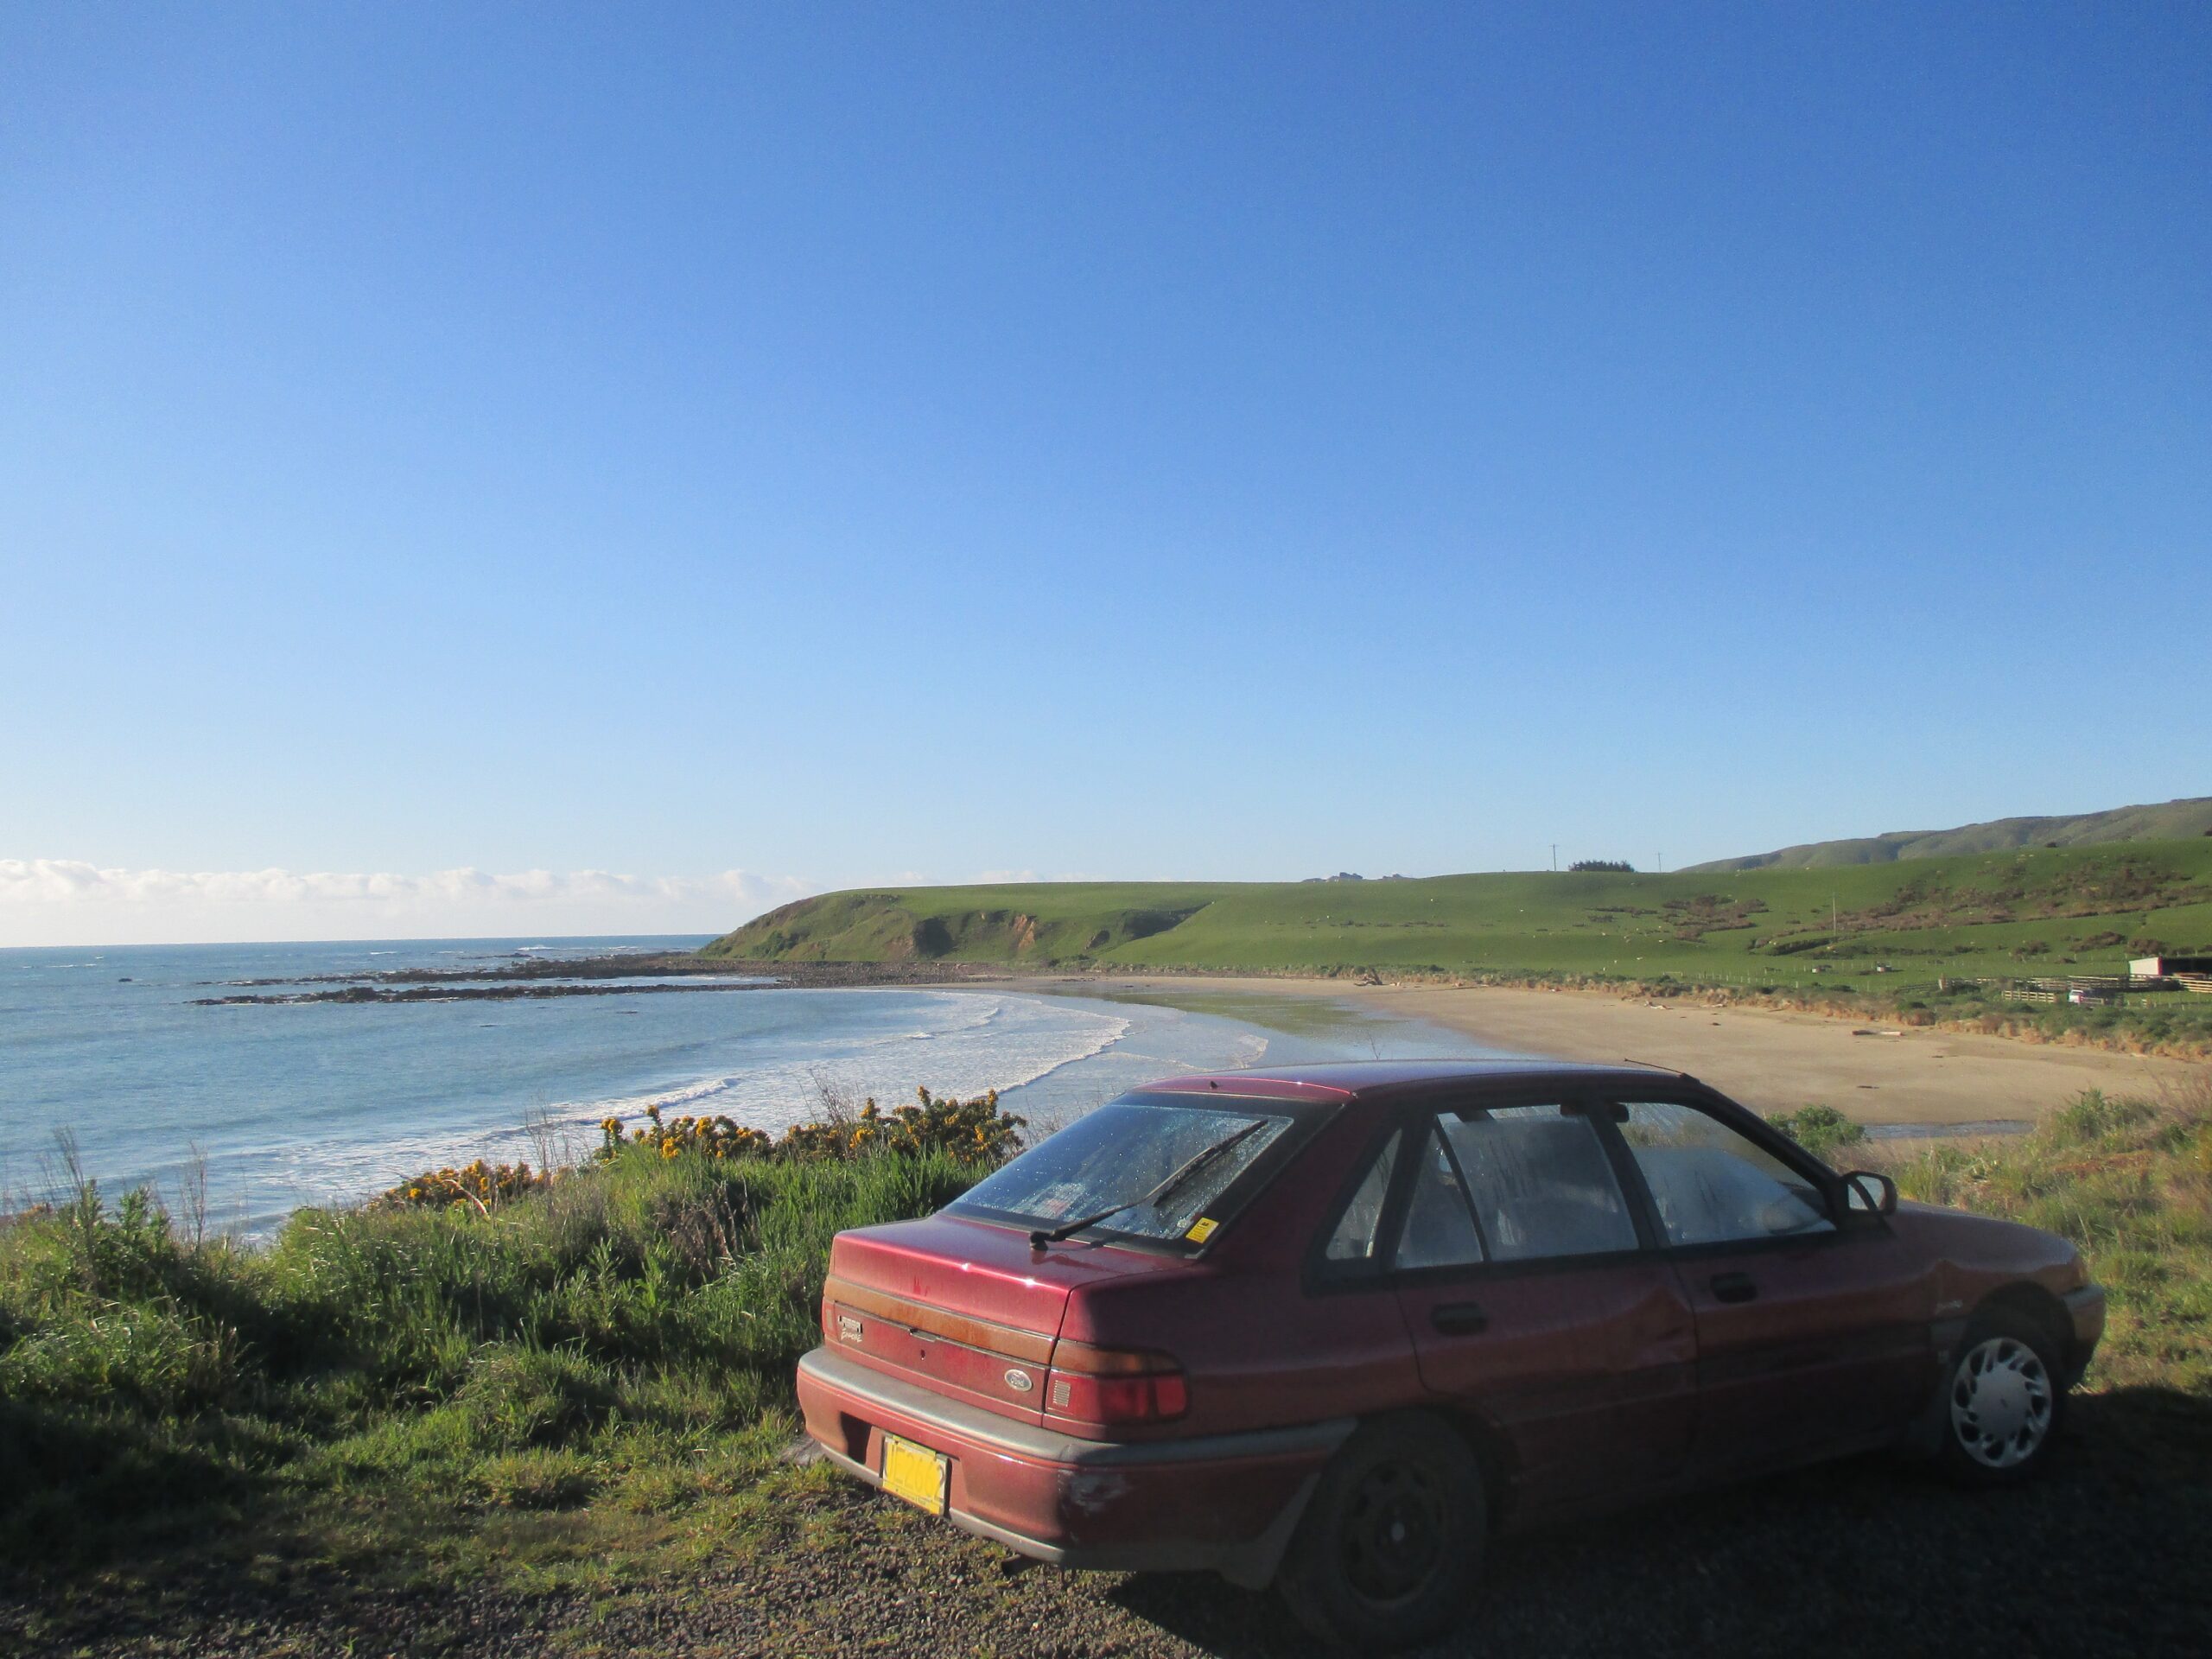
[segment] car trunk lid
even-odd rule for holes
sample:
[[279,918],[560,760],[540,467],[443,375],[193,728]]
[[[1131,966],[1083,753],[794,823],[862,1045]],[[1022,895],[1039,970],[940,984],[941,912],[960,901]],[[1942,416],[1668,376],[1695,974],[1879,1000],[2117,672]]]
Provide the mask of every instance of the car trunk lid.
[[825,1340],[835,1350],[972,1404],[1031,1422],[1042,1421],[1047,1372],[1071,1294],[1086,1286],[1179,1265],[1135,1251],[1078,1245],[1033,1250],[1025,1235],[1008,1228],[950,1215],[841,1233],[834,1242],[822,1309]]

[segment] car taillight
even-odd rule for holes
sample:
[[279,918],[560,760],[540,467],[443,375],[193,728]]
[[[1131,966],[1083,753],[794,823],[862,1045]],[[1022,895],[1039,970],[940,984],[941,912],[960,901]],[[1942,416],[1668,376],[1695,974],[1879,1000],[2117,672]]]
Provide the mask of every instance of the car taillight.
[[1143,1351],[1106,1349],[1062,1338],[1054,1348],[1047,1384],[1046,1408],[1051,1414],[1082,1422],[1110,1425],[1166,1421],[1182,1415],[1188,1408],[1187,1382],[1179,1363],[1169,1355]]

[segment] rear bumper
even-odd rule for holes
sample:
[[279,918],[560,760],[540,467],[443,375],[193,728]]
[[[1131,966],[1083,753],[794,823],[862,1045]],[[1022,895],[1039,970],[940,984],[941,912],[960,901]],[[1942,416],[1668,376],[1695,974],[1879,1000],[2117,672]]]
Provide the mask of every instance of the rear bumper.
[[1323,1465],[1355,1426],[1349,1419],[1288,1428],[1139,1444],[1090,1441],[1003,1417],[870,1369],[823,1347],[801,1360],[796,1382],[807,1432],[831,1461],[862,1480],[880,1486],[884,1434],[892,1433],[951,1459],[947,1518],[963,1529],[1040,1560],[1067,1567],[1124,1571],[1215,1571],[1236,1584],[1256,1588],[1269,1582]]

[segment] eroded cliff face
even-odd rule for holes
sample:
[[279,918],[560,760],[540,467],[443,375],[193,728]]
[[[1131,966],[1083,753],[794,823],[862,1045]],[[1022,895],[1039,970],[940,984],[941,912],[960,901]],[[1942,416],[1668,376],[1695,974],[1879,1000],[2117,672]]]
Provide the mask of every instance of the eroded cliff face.
[[918,915],[902,895],[845,893],[799,901],[765,915],[707,947],[704,956],[756,960],[879,962],[929,961],[947,958],[982,962],[1054,962],[1094,957],[1121,944],[1173,929],[1201,908],[1135,908],[1058,921],[1010,906]]

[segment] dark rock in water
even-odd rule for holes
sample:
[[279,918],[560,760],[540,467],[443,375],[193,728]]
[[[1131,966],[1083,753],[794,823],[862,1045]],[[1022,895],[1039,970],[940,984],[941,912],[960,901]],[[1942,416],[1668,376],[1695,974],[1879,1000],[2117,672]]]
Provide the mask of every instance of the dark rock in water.
[[[925,961],[894,963],[777,963],[772,971],[736,977],[731,970],[749,965],[741,961],[710,960],[688,956],[644,957],[627,956],[549,962],[538,957],[493,970],[417,969],[383,971],[369,976],[339,975],[212,982],[238,992],[310,983],[336,983],[338,989],[225,995],[192,1000],[194,1007],[316,1003],[372,1004],[536,999],[573,996],[632,996],[676,994],[727,994],[760,989],[999,982],[1008,976],[996,965]],[[586,982],[541,982],[549,979]],[[620,983],[590,982],[616,978]]]
[[120,976],[117,982],[121,983],[133,982],[132,976]]

